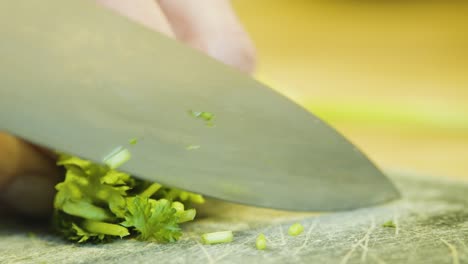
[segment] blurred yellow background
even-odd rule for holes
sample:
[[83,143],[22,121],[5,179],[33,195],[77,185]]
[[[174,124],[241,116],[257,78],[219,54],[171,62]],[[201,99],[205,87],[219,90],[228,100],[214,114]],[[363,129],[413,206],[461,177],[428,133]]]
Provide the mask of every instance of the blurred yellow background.
[[234,0],[233,4],[256,45],[259,58],[257,78],[309,109],[330,123],[359,147],[381,167],[424,174],[468,178],[468,2],[419,1],[343,1],[284,0]]

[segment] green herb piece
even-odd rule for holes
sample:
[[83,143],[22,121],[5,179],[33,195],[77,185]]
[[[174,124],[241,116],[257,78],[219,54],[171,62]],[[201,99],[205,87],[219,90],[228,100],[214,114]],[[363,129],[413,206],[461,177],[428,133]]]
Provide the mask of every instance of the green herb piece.
[[83,228],[89,232],[94,233],[107,235],[123,237],[127,236],[130,234],[127,228],[124,227],[120,225],[101,222],[89,220],[85,220],[82,224]]
[[156,200],[137,196],[136,197],[127,199],[128,212],[122,225],[128,227],[134,227],[139,234],[139,239],[144,240],[149,240],[161,242],[175,242],[182,234],[178,224],[178,219],[175,209],[171,207],[171,203],[165,199]]
[[[163,242],[176,241],[181,235],[179,224],[185,222],[193,220],[196,215],[195,209],[185,210],[185,203],[196,201],[204,201],[202,196],[177,189],[165,188],[159,184],[135,179],[125,173],[117,171],[108,166],[100,165],[68,155],[61,154],[59,158],[57,164],[66,168],[66,173],[64,181],[56,185],[57,193],[54,200],[54,209],[53,223],[56,230],[67,239],[80,243],[87,242],[106,242],[116,238],[137,235],[139,239]],[[180,201],[171,201],[175,198]]]
[[214,114],[210,113],[211,112],[195,111],[190,111],[191,115],[194,117],[202,119],[206,121],[211,121],[215,117]]
[[382,227],[392,228],[396,228],[396,224],[391,220],[388,221],[383,224],[382,223]]
[[204,204],[205,200],[202,195],[174,188],[166,188],[160,191],[154,196],[158,197],[161,196],[169,200],[176,200],[183,202],[199,204]]
[[205,121],[207,126],[214,126],[212,122],[215,117],[215,115],[209,112],[197,111],[189,111],[189,112],[193,117],[201,119]]
[[195,218],[196,214],[196,210],[194,209],[185,210],[185,207],[183,203],[177,201],[173,201],[171,207],[176,210],[176,214],[178,218],[178,223],[181,223],[193,220]]
[[103,241],[105,238],[105,234],[99,233],[95,233],[85,230],[74,223],[72,223],[72,229],[75,231],[76,235],[75,237],[70,237],[71,240],[77,240],[79,244],[80,243],[88,241]]
[[59,208],[67,214],[97,221],[103,221],[112,219],[112,215],[106,210],[102,208],[98,207],[94,205],[89,202],[83,201],[79,201],[75,202],[71,201],[67,201]]
[[176,214],[178,218],[178,223],[182,223],[186,222],[191,221],[195,218],[196,214],[196,210],[194,209],[191,209],[180,212],[177,212]]
[[69,215],[59,210],[55,210],[52,220],[53,220],[53,225],[56,231],[62,235],[66,239],[80,243],[86,242],[90,242],[97,243],[107,241],[111,239],[111,236],[107,236],[103,234],[94,233],[86,231],[83,227],[80,226],[76,223],[82,223],[83,219]]
[[183,205],[181,202],[175,201],[174,203],[173,201],[171,207],[175,209],[177,213],[183,212],[185,209],[184,203]]
[[266,249],[266,244],[267,242],[265,237],[262,233],[258,235],[256,241],[256,247],[258,250],[262,250]]
[[188,150],[193,150],[198,149],[202,146],[198,145],[190,145],[185,148]]
[[202,241],[206,244],[210,244],[227,243],[232,242],[233,238],[233,234],[232,231],[218,231],[220,232],[206,233],[201,236]]
[[207,121],[211,121],[214,117],[214,114],[207,112],[200,112],[202,113],[198,116],[201,118]]
[[302,233],[304,229],[304,228],[300,223],[296,223],[292,225],[291,225],[288,230],[288,234],[292,236],[296,236]]
[[121,147],[118,147],[108,155],[104,158],[104,162],[109,168],[114,169],[118,168],[126,162],[131,158],[131,154],[129,150],[125,148]]
[[[65,181],[56,185],[57,193],[55,197],[54,206],[56,209],[61,210],[71,215],[87,219],[99,221],[110,220],[114,218],[113,214],[123,218],[126,206],[124,197],[127,195],[127,191],[133,187],[134,181],[129,175],[111,170],[104,166],[81,162],[76,162],[76,158],[59,157],[59,164],[65,164],[66,171]],[[79,163],[82,167],[75,165]]]
[[145,197],[148,198],[152,196],[160,189],[161,189],[162,185],[155,183],[153,183],[140,194],[141,197]]
[[133,138],[129,140],[129,144],[132,145],[136,145],[138,143],[138,139],[137,138]]

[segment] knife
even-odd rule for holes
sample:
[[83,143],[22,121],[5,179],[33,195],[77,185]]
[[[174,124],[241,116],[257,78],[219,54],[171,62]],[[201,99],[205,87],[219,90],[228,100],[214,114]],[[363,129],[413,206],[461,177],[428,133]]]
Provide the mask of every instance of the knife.
[[[376,205],[398,198],[399,194],[395,187],[364,154],[328,125],[306,110],[248,76],[175,41],[128,20],[90,1],[78,0],[15,0],[0,3],[0,87],[0,129],[39,145],[101,163],[104,157],[118,147],[127,149],[133,157],[119,169],[134,176],[228,201],[262,207],[298,211],[324,211],[345,210]],[[136,145],[127,144],[131,138],[139,138]],[[213,119],[209,122],[200,117],[212,115]]]

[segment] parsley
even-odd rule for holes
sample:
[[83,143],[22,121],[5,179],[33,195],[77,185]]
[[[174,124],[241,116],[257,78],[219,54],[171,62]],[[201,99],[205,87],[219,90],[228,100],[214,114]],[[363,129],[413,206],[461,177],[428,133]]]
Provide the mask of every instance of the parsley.
[[104,159],[104,163],[109,167],[113,169],[115,169],[119,167],[126,162],[131,158],[131,154],[129,150],[125,148],[121,147],[118,147],[112,152],[107,156]]
[[213,113],[200,111],[191,111],[193,110],[189,111],[189,114],[194,117],[200,119],[204,120],[207,126],[213,126],[213,124],[212,122],[215,117],[215,116]]
[[267,243],[264,233],[263,235],[262,233],[258,235],[256,241],[256,247],[258,250],[262,250],[266,249],[266,245]]
[[178,224],[178,218],[176,209],[172,208],[171,203],[165,199],[156,200],[137,196],[136,197],[128,198],[127,207],[128,205],[128,212],[122,225],[128,227],[133,227],[139,234],[139,239],[144,240],[149,240],[161,242],[175,242],[182,234]]
[[198,145],[190,145],[185,148],[188,150],[195,150],[200,148],[202,146]]
[[190,111],[190,114],[194,117],[202,119],[206,121],[210,121],[214,118],[214,114],[210,113],[211,112],[195,111]]
[[292,236],[296,236],[302,233],[304,229],[304,228],[300,223],[296,223],[292,225],[291,225],[289,229],[288,230],[288,234]]
[[[116,238],[135,236],[139,239],[161,242],[172,242],[178,240],[182,234],[179,224],[185,222],[193,220],[196,215],[195,209],[185,209],[185,205],[192,203],[203,203],[205,199],[200,195],[177,189],[167,188],[157,183],[153,183],[136,179],[125,173],[115,170],[115,166],[101,165],[72,156],[61,154],[57,164],[64,167],[66,172],[64,181],[56,185],[57,192],[54,203],[53,227],[65,238],[79,243],[86,242],[106,242]],[[117,162],[111,165],[122,164],[121,160],[117,158]],[[115,151],[117,156],[122,155]]]
[[383,224],[382,223],[382,227],[395,228],[396,228],[396,224],[391,220],[388,221]]
[[232,242],[233,238],[233,234],[232,231],[218,231],[220,232],[206,233],[201,236],[201,237],[204,244],[210,244],[227,243]]

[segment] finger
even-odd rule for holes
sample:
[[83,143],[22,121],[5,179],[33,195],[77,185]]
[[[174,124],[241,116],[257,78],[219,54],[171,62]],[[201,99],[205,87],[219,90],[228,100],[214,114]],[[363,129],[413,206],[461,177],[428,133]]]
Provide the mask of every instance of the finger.
[[152,0],[97,0],[97,2],[121,14],[154,30],[162,33],[168,35],[166,36],[174,37],[174,34],[168,21],[158,5]]
[[166,16],[177,38],[193,47],[203,51],[215,58],[227,64],[238,68],[246,72],[252,72],[255,67],[255,49],[246,32],[241,25],[232,8],[229,1],[225,0],[205,0],[201,1],[191,0],[157,0]]
[[[51,152],[25,142],[19,139],[4,133],[0,133],[0,201],[9,208],[26,215],[31,216],[45,216],[49,215],[53,205],[54,189],[55,184],[59,181],[60,172],[59,168],[55,165],[55,157]],[[97,0],[101,4],[146,26],[169,36],[175,37],[168,22],[158,5],[153,0]]]
[[58,181],[60,173],[59,169],[55,164],[53,157],[50,152],[47,152],[19,139],[4,133],[0,133],[0,199],[6,206],[14,209],[20,213],[28,215],[40,216],[49,214],[52,209],[54,190],[54,186]]

